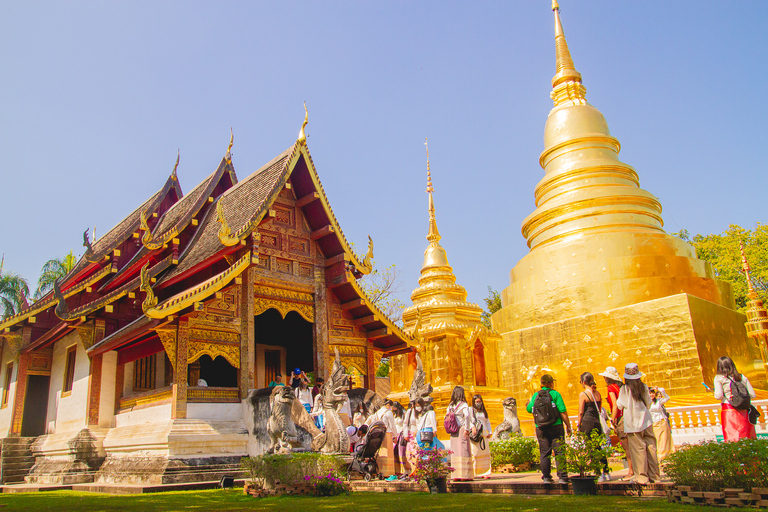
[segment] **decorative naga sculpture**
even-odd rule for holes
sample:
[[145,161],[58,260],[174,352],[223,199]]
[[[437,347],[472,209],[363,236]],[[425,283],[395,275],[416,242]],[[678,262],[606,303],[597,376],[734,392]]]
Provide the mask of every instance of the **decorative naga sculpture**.
[[291,416],[291,412],[295,396],[292,387],[288,386],[275,386],[270,394],[271,413],[267,423],[267,431],[271,439],[271,443],[267,453],[291,453],[294,447],[298,447],[301,443],[295,424]]
[[322,391],[322,399],[325,427],[325,433],[313,443],[313,448],[317,447],[322,453],[348,453],[350,449],[350,439],[338,413],[338,408],[348,399],[347,392],[349,388],[348,379],[341,364],[338,349],[336,349],[332,372],[325,384]]
[[519,419],[517,413],[517,406],[516,399],[512,397],[508,397],[502,401],[503,409],[504,421],[495,428],[492,435],[491,442],[510,439],[513,435],[521,432]]
[[423,369],[422,361],[417,351],[416,358],[417,365],[410,388],[408,392],[409,402],[413,403],[420,398],[428,405],[432,402],[433,398],[430,396],[433,390],[431,384],[426,382],[426,373]]

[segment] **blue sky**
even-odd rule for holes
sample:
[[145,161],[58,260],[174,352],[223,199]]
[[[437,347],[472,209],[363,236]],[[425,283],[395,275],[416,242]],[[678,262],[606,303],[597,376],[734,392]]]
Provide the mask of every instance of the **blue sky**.
[[[363,249],[368,233],[375,239],[377,265],[395,264],[402,272],[405,300],[416,286],[426,241],[427,213],[424,138],[429,137],[438,225],[452,266],[473,302],[482,303],[488,285],[500,290],[508,285],[510,269],[528,251],[519,224],[534,208],[534,187],[544,174],[537,161],[543,147],[543,126],[551,106],[550,81],[555,71],[553,21],[549,0],[482,2],[254,2],[136,1],[52,2],[0,0],[0,170],[4,194],[0,206],[0,248],[7,268],[35,282],[44,262],[72,250],[81,255],[82,231],[96,225],[97,236],[105,232],[162,186],[181,150],[179,177],[185,193],[216,168],[234,131],[233,161],[239,177],[247,176],[294,142],[303,118],[303,101],[309,106],[308,144],[326,191],[347,238]],[[582,73],[588,101],[603,112],[613,133],[622,143],[621,159],[637,169],[642,187],[661,199],[666,231],[721,232],[732,222],[747,227],[764,220],[767,97],[765,93],[768,2],[626,0],[621,2],[562,0],[561,15],[576,68]]]

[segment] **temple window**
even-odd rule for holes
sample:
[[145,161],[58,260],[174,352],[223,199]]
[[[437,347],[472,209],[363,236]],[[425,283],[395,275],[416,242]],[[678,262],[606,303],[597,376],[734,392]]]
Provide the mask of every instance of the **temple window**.
[[[209,355],[204,355],[195,363],[190,365],[189,374],[191,378],[195,372],[197,377],[189,385],[194,386],[198,386],[198,379],[202,379],[208,387],[238,387],[238,370],[234,367],[222,356],[218,356],[212,359]],[[196,365],[196,371],[193,370]]]
[[76,345],[67,348],[65,360],[65,364],[64,379],[62,391],[62,396],[68,396],[71,392],[73,388],[76,359]]
[[133,391],[146,391],[155,389],[156,377],[157,370],[156,369],[156,355],[153,354],[137,360],[134,362],[133,385]]
[[8,405],[10,390],[11,379],[13,371],[13,362],[9,362],[6,367],[6,370],[2,395],[2,403],[1,407],[4,408]]

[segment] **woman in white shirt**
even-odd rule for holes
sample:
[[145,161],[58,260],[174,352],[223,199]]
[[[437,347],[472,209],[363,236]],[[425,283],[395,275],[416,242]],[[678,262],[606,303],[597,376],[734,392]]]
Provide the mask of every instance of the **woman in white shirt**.
[[714,379],[714,397],[721,401],[721,422],[724,439],[726,442],[738,440],[742,438],[756,439],[755,427],[749,420],[749,410],[739,410],[732,405],[733,397],[733,389],[738,385],[743,385],[752,400],[757,396],[747,377],[738,372],[734,363],[730,357],[724,356],[717,361],[717,374]]
[[649,409],[651,402],[649,388],[640,380],[643,375],[636,363],[626,364],[624,373],[625,385],[621,388],[617,401],[618,408],[623,410],[624,430],[627,435],[634,477],[632,481],[641,484],[658,481],[660,477],[658,464],[656,440],[653,429],[653,423]]
[[453,412],[459,429],[457,433],[450,434],[452,439],[450,441],[452,454],[451,463],[454,468],[452,479],[456,481],[467,481],[472,480],[474,476],[471,449],[471,444],[469,437],[471,425],[469,419],[471,413],[470,408],[466,401],[464,388],[460,386],[456,386],[453,390],[448,408],[448,412]]
[[313,403],[311,392],[312,391],[308,388],[308,384],[306,380],[301,380],[300,386],[295,389],[295,395],[299,400],[302,404],[307,412],[310,413],[312,409]]
[[658,460],[661,461],[670,453],[674,452],[674,446],[669,418],[665,410],[664,405],[670,398],[662,387],[652,387],[650,390],[650,396],[652,403],[649,409],[652,418],[654,434],[657,441],[657,452]]
[[324,416],[322,398],[322,393],[319,393],[315,396],[313,408],[310,414],[313,418],[314,422],[318,429],[324,432]]
[[470,435],[475,436],[478,425],[482,425],[482,437],[479,442],[475,442],[470,439],[474,474],[484,479],[490,478],[491,470],[491,459],[489,442],[492,435],[491,424],[481,395],[475,394],[472,399],[473,401],[471,411],[472,413],[470,427]]

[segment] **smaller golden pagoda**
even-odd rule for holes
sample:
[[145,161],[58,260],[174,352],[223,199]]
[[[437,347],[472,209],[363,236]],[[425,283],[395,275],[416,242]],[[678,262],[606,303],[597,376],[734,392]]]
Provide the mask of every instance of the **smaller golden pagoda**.
[[[433,403],[438,416],[438,427],[442,437],[442,419],[454,387],[459,384],[465,388],[468,401],[475,392],[482,396],[494,427],[503,419],[501,400],[510,395],[508,391],[499,387],[500,381],[497,356],[497,347],[501,337],[497,332],[487,329],[481,322],[482,307],[468,301],[466,289],[458,284],[445,250],[440,244],[441,236],[437,228],[433,195],[433,187],[427,146],[427,188],[429,213],[428,246],[425,250],[419,285],[411,294],[413,305],[403,311],[404,330],[415,338],[427,381],[433,386]],[[391,398],[407,403],[409,389],[416,365],[416,354],[412,352],[394,356],[391,360]]]
[[743,268],[748,287],[748,292],[747,296],[748,300],[746,313],[748,321],[745,324],[747,335],[754,340],[756,345],[760,351],[766,376],[768,379],[768,312],[765,308],[762,301],[754,288],[750,275],[751,269],[748,264],[744,250],[743,242],[740,240],[740,246]]

